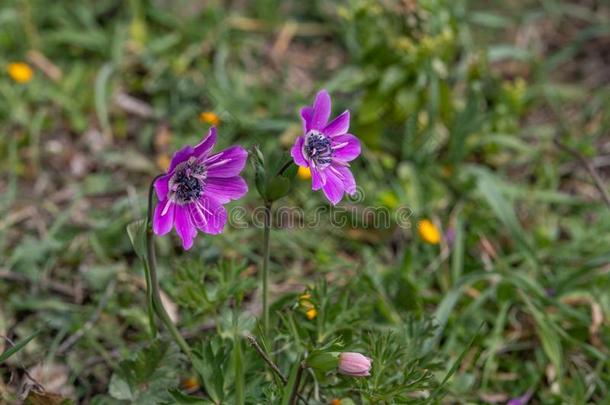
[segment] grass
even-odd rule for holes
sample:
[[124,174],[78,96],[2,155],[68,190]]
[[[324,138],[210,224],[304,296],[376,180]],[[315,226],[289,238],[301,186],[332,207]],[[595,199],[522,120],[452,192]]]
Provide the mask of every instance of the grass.
[[[446,403],[502,403],[531,391],[533,404],[604,403],[608,395],[610,212],[600,189],[607,191],[610,115],[607,66],[610,10],[603,2],[541,1],[518,2],[345,0],[340,2],[259,0],[251,2],[80,1],[7,0],[0,8],[0,67],[23,59],[35,69],[32,81],[18,85],[4,72],[0,77],[0,258],[0,328],[2,356],[0,398],[10,404],[20,396],[57,394],[81,403],[184,403],[186,393],[217,403],[233,403],[238,380],[246,380],[245,402],[279,402],[292,393],[277,382],[242,336],[258,332],[254,314],[261,313],[256,280],[262,256],[262,229],[229,227],[220,237],[199,237],[192,251],[183,253],[174,235],[158,241],[160,282],[172,313],[200,361],[191,369],[164,333],[151,344],[143,268],[129,241],[126,225],[145,217],[147,185],[180,146],[197,142],[210,126],[198,118],[206,110],[219,116],[219,145],[258,145],[266,156],[289,148],[301,129],[298,111],[322,87],[333,94],[333,113],[352,110],[352,131],[364,141],[363,156],[352,166],[363,195],[346,203],[351,226],[335,227],[326,221],[311,229],[274,229],[271,234],[271,306],[277,337],[260,343],[273,356],[284,376],[295,377],[294,363],[302,351],[342,339],[348,348],[374,354],[373,376],[364,383],[315,377],[321,394],[310,393],[312,403],[329,403],[334,398],[367,403],[403,403],[426,391]],[[308,214],[328,204],[302,180],[278,206],[300,207]],[[375,228],[361,211],[380,206],[394,216],[407,212],[407,227]],[[426,244],[416,231],[418,220],[429,217],[445,235],[439,245]],[[254,172],[250,166],[245,172],[251,191],[238,205],[251,212],[261,205],[254,186]],[[308,288],[319,315],[308,321],[297,297]],[[37,334],[15,355],[10,349]],[[312,384],[314,376],[305,373],[305,384]],[[200,381],[187,389],[194,374]],[[224,364],[222,374],[210,366]]]

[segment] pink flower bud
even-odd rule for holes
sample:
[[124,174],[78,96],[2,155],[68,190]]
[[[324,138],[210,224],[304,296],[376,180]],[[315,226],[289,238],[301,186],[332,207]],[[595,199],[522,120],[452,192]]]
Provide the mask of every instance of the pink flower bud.
[[357,377],[362,377],[369,376],[371,367],[372,359],[369,358],[359,353],[351,352],[344,352],[339,355],[339,364],[338,368],[340,373],[346,375]]

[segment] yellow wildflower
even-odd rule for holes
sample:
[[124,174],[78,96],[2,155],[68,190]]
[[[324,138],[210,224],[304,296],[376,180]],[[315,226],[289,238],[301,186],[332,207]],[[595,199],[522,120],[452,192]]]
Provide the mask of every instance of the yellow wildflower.
[[311,179],[311,171],[308,167],[300,166],[298,168],[297,175],[300,179],[304,180],[308,180]]
[[439,230],[430,220],[426,219],[421,219],[418,224],[418,231],[421,238],[426,242],[430,244],[438,244],[441,239],[441,234]]
[[11,78],[16,82],[21,83],[25,83],[29,82],[32,78],[34,73],[31,67],[27,64],[23,62],[15,62],[9,64],[7,68],[8,73]]
[[215,113],[211,111],[204,111],[199,115],[199,119],[200,121],[214,126],[218,126],[220,124],[220,120],[219,116]]
[[183,388],[184,389],[189,392],[199,389],[199,383],[196,377],[189,377],[185,378],[187,379],[182,380],[181,384]]
[[316,309],[315,308],[311,308],[305,314],[308,320],[312,320],[315,319],[318,313]]
[[310,300],[311,298],[311,294],[307,292],[299,296],[299,300]]

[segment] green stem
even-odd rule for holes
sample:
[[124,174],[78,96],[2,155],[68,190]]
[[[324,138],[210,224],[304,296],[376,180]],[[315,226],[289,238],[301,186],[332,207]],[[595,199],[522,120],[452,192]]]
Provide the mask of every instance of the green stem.
[[234,344],[233,358],[234,362],[235,380],[235,403],[238,405],[245,405],[245,390],[244,367],[241,337],[235,335]]
[[295,405],[298,403],[299,389],[304,369],[304,365],[301,363],[298,367],[297,373],[295,379],[293,383],[292,389],[289,402],[290,405]]
[[152,219],[154,192],[154,183],[161,176],[157,176],[151,183],[149,190],[148,201],[147,224],[146,244],[147,252],[147,258],[149,273],[147,280],[151,284],[146,288],[149,288],[152,296],[152,303],[156,314],[164,324],[180,348],[192,363],[192,353],[189,346],[181,335],[169,316],[162,303],[156,269],[156,257],[154,241],[154,234],[152,228]]
[[278,175],[283,175],[284,173],[293,163],[292,159],[288,161],[280,168],[279,172],[278,170]]
[[265,336],[268,336],[269,328],[269,318],[268,295],[268,277],[270,253],[270,244],[271,218],[271,211],[272,203],[268,201],[265,205],[264,231],[263,250],[263,262],[261,278],[262,290],[263,321],[263,329]]

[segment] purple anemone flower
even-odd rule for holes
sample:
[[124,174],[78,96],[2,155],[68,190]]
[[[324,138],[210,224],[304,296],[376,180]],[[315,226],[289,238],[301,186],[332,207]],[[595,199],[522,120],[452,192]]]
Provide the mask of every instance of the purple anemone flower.
[[227,219],[227,213],[223,205],[230,201],[241,198],[248,190],[245,180],[239,175],[245,165],[248,153],[242,146],[233,146],[214,154],[210,154],[217,137],[216,128],[212,127],[204,140],[194,147],[187,145],[174,154],[167,173],[156,180],[154,185],[159,201],[155,209],[153,220],[153,231],[158,235],[167,234],[174,226],[181,239],[185,250],[189,250],[198,231],[210,234],[218,234],[222,232]]
[[337,204],[342,198],[345,191],[350,195],[356,193],[356,183],[348,162],[359,156],[361,151],[360,143],[357,137],[348,133],[350,117],[349,111],[344,112],[329,123],[328,122],[331,112],[331,100],[327,90],[322,90],[316,96],[313,106],[306,106],[301,109],[301,115],[303,123],[303,136],[299,136],[291,150],[291,154],[296,164],[310,169],[312,178],[312,189],[317,190],[321,189],[332,204]]

